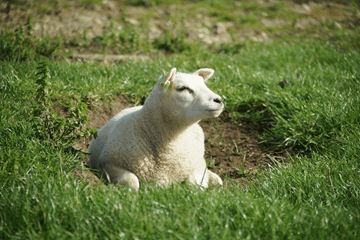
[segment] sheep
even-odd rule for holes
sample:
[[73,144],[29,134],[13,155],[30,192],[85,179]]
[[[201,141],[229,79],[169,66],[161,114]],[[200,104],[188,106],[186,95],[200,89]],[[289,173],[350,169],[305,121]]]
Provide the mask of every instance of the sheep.
[[147,98],[143,106],[138,106],[125,109],[118,113],[108,122],[98,130],[97,137],[92,139],[89,150],[89,167],[97,169],[107,176],[111,183],[124,185],[134,189],[139,189],[139,178],[148,181],[155,181],[159,185],[167,185],[173,182],[189,182],[206,188],[210,185],[223,185],[220,177],[207,169],[204,157],[204,133],[198,122],[205,118],[218,117],[224,108],[222,98],[210,90],[204,83],[215,73],[213,69],[203,68],[191,73],[185,73],[177,72],[176,68],[172,68],[169,72],[159,78],[155,87]]

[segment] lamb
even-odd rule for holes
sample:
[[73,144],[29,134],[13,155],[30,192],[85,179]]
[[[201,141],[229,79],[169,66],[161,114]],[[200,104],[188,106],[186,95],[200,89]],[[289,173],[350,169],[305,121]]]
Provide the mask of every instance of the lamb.
[[111,120],[98,130],[97,137],[92,139],[89,150],[89,164],[91,168],[99,169],[101,173],[107,175],[111,183],[124,185],[136,189],[140,187],[139,178],[148,181],[155,181],[159,185],[167,185],[173,182],[188,182],[200,185],[206,188],[210,185],[223,185],[220,177],[206,168],[206,162],[204,158],[204,133],[198,122],[203,119],[219,116],[224,107],[221,97],[211,91],[204,83],[214,74],[214,69],[203,68],[189,74],[177,72],[176,68],[172,68],[168,73],[159,78],[155,87],[149,95],[143,106],[139,106],[126,109],[115,115]]

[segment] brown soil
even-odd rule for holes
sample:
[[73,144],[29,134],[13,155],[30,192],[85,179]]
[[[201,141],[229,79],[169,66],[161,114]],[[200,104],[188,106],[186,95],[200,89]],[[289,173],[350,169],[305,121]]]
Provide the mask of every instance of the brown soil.
[[230,178],[243,185],[251,180],[256,176],[257,172],[261,171],[273,164],[271,158],[275,159],[279,161],[283,161],[287,159],[288,155],[286,151],[276,153],[268,150],[265,145],[259,144],[259,137],[263,132],[263,128],[260,124],[250,123],[238,124],[230,123],[226,112],[219,119],[207,119],[200,122],[205,134],[205,157],[211,170],[219,175],[226,183]]
[[[281,161],[286,160],[288,156],[288,152],[276,153],[268,151],[264,145],[259,144],[259,140],[258,136],[262,135],[263,129],[261,125],[248,123],[240,124],[229,123],[228,115],[225,111],[219,118],[213,119],[206,119],[200,122],[205,134],[205,157],[208,163],[209,169],[218,174],[224,181],[226,186],[230,179],[242,185],[245,184],[255,177],[258,172],[272,164],[271,157]],[[101,106],[91,106],[87,112],[90,117],[90,121],[86,126],[98,129],[111,119],[115,114],[132,105],[120,94],[109,103],[105,103]],[[75,172],[75,174],[84,176],[86,181],[93,184],[97,184],[99,179],[95,174],[89,171],[87,162],[84,158],[83,167]],[[90,139],[81,139],[74,147],[87,153]]]

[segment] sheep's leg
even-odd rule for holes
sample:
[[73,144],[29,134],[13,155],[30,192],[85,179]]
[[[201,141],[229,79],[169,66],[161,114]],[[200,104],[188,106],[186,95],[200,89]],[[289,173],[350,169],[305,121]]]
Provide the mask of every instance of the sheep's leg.
[[223,183],[220,177],[216,174],[208,170],[209,181],[208,182],[209,185],[221,185],[222,187]]
[[138,177],[133,173],[125,169],[111,165],[106,167],[106,172],[109,176],[111,181],[111,183],[124,185],[125,186],[129,186],[130,188],[139,189],[139,185],[140,186]]

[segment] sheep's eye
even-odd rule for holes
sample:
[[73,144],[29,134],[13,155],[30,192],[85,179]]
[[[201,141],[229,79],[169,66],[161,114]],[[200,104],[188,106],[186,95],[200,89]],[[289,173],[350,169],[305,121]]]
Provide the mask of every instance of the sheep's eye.
[[185,87],[186,86],[180,86],[182,87],[178,87],[177,90],[178,91],[183,91],[189,88]]
[[190,94],[194,93],[194,91],[188,87],[184,86],[180,86],[182,87],[178,87],[177,90],[177,91],[181,92],[185,90],[186,90],[190,93],[192,93]]

